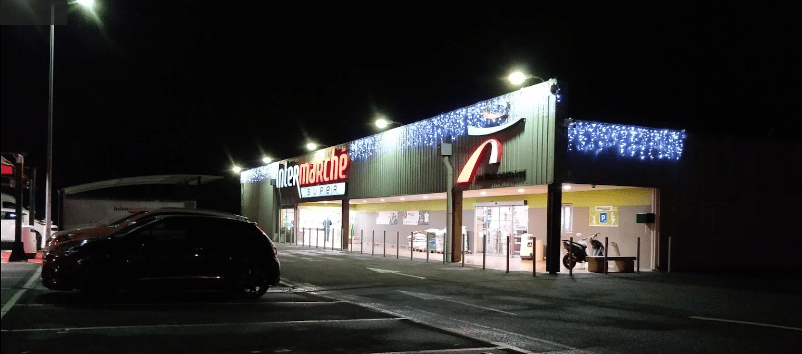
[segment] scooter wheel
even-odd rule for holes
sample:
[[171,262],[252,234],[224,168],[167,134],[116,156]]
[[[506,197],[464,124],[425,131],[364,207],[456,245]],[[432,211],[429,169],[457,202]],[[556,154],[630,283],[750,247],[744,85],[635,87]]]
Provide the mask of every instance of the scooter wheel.
[[570,258],[568,254],[566,254],[563,258],[562,262],[565,267],[566,268],[571,269],[576,265],[576,261],[571,259]]

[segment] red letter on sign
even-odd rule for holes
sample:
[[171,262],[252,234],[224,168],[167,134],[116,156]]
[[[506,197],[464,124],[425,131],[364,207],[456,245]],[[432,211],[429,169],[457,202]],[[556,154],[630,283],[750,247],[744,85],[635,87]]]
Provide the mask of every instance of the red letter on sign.
[[339,165],[340,169],[339,174],[339,179],[344,180],[348,178],[348,174],[347,174],[349,167],[349,157],[347,153],[344,153],[339,156]]
[[480,145],[471,156],[461,172],[457,180],[457,184],[469,184],[473,181],[478,165],[478,160],[488,145],[491,147],[491,151],[489,161],[492,164],[499,163],[502,155],[502,147],[500,142],[495,139],[490,139]]

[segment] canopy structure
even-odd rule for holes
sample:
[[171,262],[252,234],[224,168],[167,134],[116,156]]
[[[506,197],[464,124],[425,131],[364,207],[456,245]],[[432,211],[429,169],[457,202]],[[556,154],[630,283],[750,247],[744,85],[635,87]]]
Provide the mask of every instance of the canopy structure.
[[68,187],[62,190],[65,195],[81,193],[96,190],[116,187],[140,185],[167,184],[165,185],[200,185],[222,179],[222,176],[199,175],[156,175],[152,176],[143,176],[106,180]]

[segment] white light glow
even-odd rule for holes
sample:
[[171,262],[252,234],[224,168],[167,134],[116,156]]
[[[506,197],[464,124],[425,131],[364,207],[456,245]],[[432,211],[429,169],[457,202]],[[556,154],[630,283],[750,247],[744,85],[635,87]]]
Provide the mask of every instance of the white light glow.
[[236,165],[232,167],[232,171],[236,173],[240,173],[242,170],[243,169],[239,166],[236,166]]
[[266,156],[262,158],[263,163],[268,164],[273,160],[269,157]]
[[428,199],[428,196],[423,196],[423,199]]
[[403,197],[401,197],[400,200],[405,200],[405,198]]
[[508,80],[513,84],[518,85],[522,83],[526,80],[526,76],[521,72],[517,71],[512,73],[508,76]]
[[383,119],[380,118],[375,121],[376,126],[381,129],[382,129],[388,126],[389,122],[388,124],[387,120]]
[[92,9],[94,4],[94,0],[77,0],[77,3],[82,6],[89,9]]
[[520,189],[516,190],[520,193],[522,193],[526,191],[523,189]]
[[565,190],[571,190],[572,187],[569,185],[564,185],[563,188]]
[[306,145],[306,148],[311,151],[316,149],[317,147],[318,146],[314,143],[311,142]]
[[325,159],[327,154],[327,151],[325,150],[320,150],[314,153],[314,161],[320,161]]
[[480,195],[485,195],[488,193],[484,191],[482,191],[481,190]]
[[383,202],[386,200],[382,198],[382,199],[379,200]]

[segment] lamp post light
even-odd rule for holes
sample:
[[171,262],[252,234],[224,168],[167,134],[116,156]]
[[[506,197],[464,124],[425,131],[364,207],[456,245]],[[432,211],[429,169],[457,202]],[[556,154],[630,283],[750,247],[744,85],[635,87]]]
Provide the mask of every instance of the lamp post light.
[[243,168],[237,165],[234,165],[232,168],[232,170],[233,172],[238,174],[241,173],[242,169]]
[[272,162],[272,158],[266,156],[262,158],[263,163],[266,164],[270,164],[268,163]]
[[375,126],[379,129],[382,130],[392,125],[400,125],[400,123],[390,120],[387,119],[382,116],[374,121]]
[[508,79],[510,83],[516,86],[521,84],[527,80],[527,79],[534,78],[540,79],[540,80],[545,82],[545,80],[537,76],[531,75],[527,75],[520,71],[515,71],[508,76]]
[[317,149],[317,144],[313,143],[314,142],[310,142],[306,144],[306,148],[310,151],[313,151]]
[[[46,240],[50,236],[52,223],[52,217],[51,213],[52,203],[52,180],[53,176],[52,165],[53,141],[52,137],[53,133],[53,117],[54,87],[53,83],[54,77],[54,42],[55,20],[55,3],[51,5],[51,16],[50,35],[49,85],[48,117],[47,132],[47,145],[45,189],[45,235],[43,236]],[[94,5],[94,0],[79,0],[77,3],[86,9],[91,11]]]

